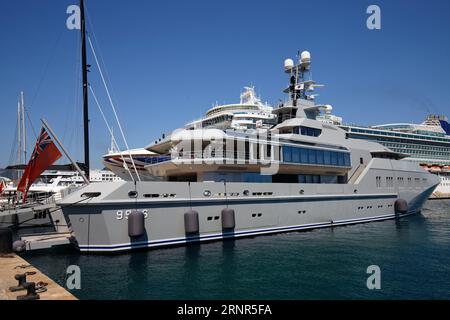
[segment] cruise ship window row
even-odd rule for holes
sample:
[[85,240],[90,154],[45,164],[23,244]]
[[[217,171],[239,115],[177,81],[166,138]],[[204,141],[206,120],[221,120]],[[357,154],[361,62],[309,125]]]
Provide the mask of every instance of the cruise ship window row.
[[316,149],[310,149],[297,147],[283,146],[282,149],[283,158],[283,162],[290,163],[308,164],[317,165],[325,165],[336,166],[351,167],[350,153],[331,151]]
[[391,136],[408,138],[413,139],[425,139],[434,141],[449,142],[450,140],[450,139],[446,138],[433,137],[428,135],[416,135],[401,133],[393,132],[379,131],[367,129],[351,128],[351,132],[365,133],[367,134],[380,135]]
[[384,143],[380,143],[387,147],[391,148],[392,150],[396,150],[403,153],[411,154],[415,154],[433,156],[440,156],[445,158],[449,158],[450,156],[450,152],[433,151],[425,150],[416,150],[398,147],[399,146]]
[[213,119],[208,119],[203,121],[202,124],[203,127],[207,127],[215,125],[219,123],[228,122],[233,120],[233,116],[231,115],[225,114],[227,115],[224,115],[212,118]]
[[[352,138],[363,139],[365,140],[376,141],[386,146],[390,147],[405,148],[410,149],[414,149],[418,152],[423,152],[420,150],[426,150],[430,152],[440,152],[447,155],[450,153],[450,148],[443,146],[439,143],[435,143],[431,142],[423,141],[415,142],[415,141],[387,139],[382,137],[376,137],[355,135],[351,135]],[[446,142],[450,143],[450,141]],[[425,142],[428,144],[423,143]]]
[[439,152],[442,154],[450,154],[450,148],[442,147],[435,147],[424,145],[412,145],[402,144],[396,143],[386,142],[382,140],[376,140],[379,142],[387,146],[391,147],[402,148],[413,151],[421,152],[426,151],[431,152]]
[[436,151],[444,153],[442,154],[446,154],[450,153],[450,148],[444,146],[438,145],[440,146],[426,145],[422,143],[424,142],[416,143],[410,143],[398,141],[391,140],[387,140],[383,138],[377,138],[373,139],[372,137],[367,137],[355,136],[357,137],[354,137],[359,139],[363,138],[367,140],[376,141],[386,146],[393,147],[409,149],[414,149],[418,151],[424,150],[431,151]]

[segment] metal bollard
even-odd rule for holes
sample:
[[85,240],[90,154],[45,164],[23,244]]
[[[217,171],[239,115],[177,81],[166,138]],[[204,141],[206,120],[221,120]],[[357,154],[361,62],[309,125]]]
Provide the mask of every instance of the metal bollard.
[[26,284],[26,278],[27,274],[16,274],[14,278],[18,281],[18,285],[14,287],[11,287],[9,288],[10,292],[15,292],[27,289],[23,286]]
[[36,292],[36,284],[33,282],[28,282],[30,283],[26,283],[23,285],[27,291],[27,294],[25,295],[19,296],[18,295],[17,300],[36,300],[40,299],[39,293],[38,295]]

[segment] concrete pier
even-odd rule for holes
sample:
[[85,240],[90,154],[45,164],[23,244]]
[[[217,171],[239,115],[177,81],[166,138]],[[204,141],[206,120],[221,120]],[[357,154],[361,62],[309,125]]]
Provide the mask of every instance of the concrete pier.
[[40,271],[32,266],[25,268],[20,268],[20,266],[27,266],[31,265],[27,261],[15,254],[0,254],[0,300],[16,300],[18,296],[27,294],[25,289],[17,292],[10,292],[9,287],[17,286],[18,282],[14,277],[17,274],[21,274],[27,272],[37,272],[33,275],[27,275],[27,282],[33,282],[37,283],[42,281],[48,284],[46,287],[47,291],[40,293],[39,292],[40,300],[76,300],[78,299],[65,289],[56,283]]

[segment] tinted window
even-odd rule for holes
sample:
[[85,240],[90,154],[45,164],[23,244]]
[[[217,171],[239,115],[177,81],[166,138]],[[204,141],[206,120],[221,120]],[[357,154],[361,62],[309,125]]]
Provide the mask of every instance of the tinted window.
[[345,166],[349,166],[347,167],[351,166],[350,158],[350,154],[346,153],[344,157]]
[[330,152],[331,154],[331,165],[336,165],[334,166],[338,165],[337,153],[335,152]]
[[301,162],[300,161],[300,149],[298,148],[292,148],[292,162],[297,163]]
[[283,160],[286,162],[292,162],[292,157],[291,148],[289,147],[283,147]]
[[329,165],[331,165],[331,152],[329,151],[324,151],[324,164]]
[[317,150],[317,163],[320,164],[324,164],[324,151],[322,150]]
[[312,149],[309,149],[308,152],[308,162],[311,164],[315,164],[316,162],[316,151]]
[[303,163],[308,163],[308,156],[307,149],[301,148],[300,149],[300,162]]
[[307,135],[307,128],[305,127],[301,127],[301,132],[300,130],[301,134],[302,135]]
[[338,154],[338,165],[340,166],[344,166],[344,153],[340,152]]

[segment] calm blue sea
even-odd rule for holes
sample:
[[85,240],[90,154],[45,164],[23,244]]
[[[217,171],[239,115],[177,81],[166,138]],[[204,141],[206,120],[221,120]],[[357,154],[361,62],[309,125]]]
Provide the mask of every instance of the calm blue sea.
[[[298,232],[182,247],[145,251],[128,254],[108,256],[82,255],[71,249],[26,254],[25,258],[59,283],[66,286],[66,268],[70,265],[78,265],[81,269],[81,289],[72,291],[79,299],[450,299],[450,201],[435,200],[428,202],[422,214],[395,220],[303,232]],[[381,290],[369,290],[366,286],[367,275],[366,270],[369,265],[378,265],[381,270]]]

